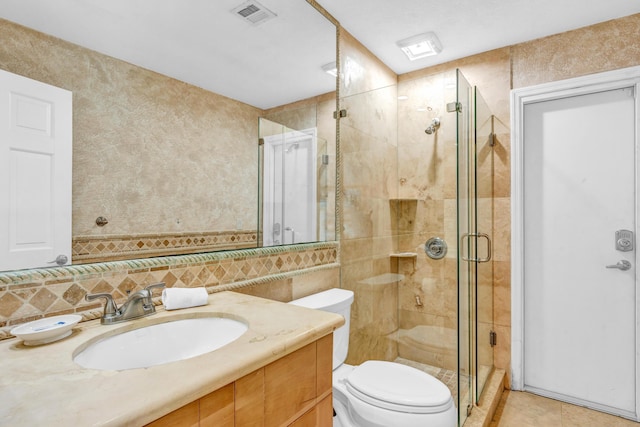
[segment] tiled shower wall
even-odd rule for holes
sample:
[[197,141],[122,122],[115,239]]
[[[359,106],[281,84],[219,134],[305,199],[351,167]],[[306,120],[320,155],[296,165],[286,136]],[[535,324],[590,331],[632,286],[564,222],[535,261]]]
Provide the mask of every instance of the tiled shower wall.
[[393,360],[397,355],[397,345],[386,336],[397,330],[397,284],[390,272],[390,254],[394,247],[390,217],[390,199],[397,197],[396,117],[397,94],[395,74],[370,53],[356,40],[342,29],[340,41],[340,58],[343,76],[340,91],[340,108],[346,110],[347,117],[340,119],[340,143],[342,159],[342,168],[339,172],[342,179],[341,281],[342,287],[355,291],[355,298],[352,308],[350,344],[347,363],[358,364],[367,359]]
[[[415,253],[415,258],[397,258],[397,270],[403,277],[398,285],[399,311],[399,328],[396,338],[399,344],[399,357],[454,371],[457,369],[457,338],[458,294],[457,290],[456,169],[456,120],[457,114],[446,112],[446,104],[456,100],[456,70],[424,76],[419,78],[400,80],[398,86],[398,94],[407,98],[398,101],[398,172],[399,200],[392,212],[396,225],[397,251],[401,253]],[[441,237],[448,245],[447,255],[442,259],[431,259],[424,253],[424,244],[430,237]],[[435,117],[440,120],[440,126],[434,134],[426,134],[425,130]]]

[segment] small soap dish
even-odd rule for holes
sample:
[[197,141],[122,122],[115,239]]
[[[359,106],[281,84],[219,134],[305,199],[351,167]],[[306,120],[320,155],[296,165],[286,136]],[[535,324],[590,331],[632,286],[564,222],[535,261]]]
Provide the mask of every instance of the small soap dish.
[[66,337],[71,334],[71,330],[82,318],[82,316],[73,314],[56,316],[45,318],[19,325],[12,329],[10,333],[18,338],[22,339],[24,344],[28,346],[33,346],[50,343]]

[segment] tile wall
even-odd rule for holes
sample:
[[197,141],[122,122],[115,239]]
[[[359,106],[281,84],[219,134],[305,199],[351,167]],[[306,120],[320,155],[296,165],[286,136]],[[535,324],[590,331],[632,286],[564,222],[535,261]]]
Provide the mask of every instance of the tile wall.
[[0,338],[7,338],[12,325],[49,316],[73,313],[81,313],[86,320],[98,317],[102,313],[102,301],[88,303],[83,299],[87,293],[111,293],[118,304],[126,300],[127,295],[153,283],[164,282],[167,287],[206,287],[210,293],[225,290],[236,290],[286,301],[303,296],[316,289],[324,289],[337,286],[339,280],[338,249],[335,243],[301,245],[194,255],[154,258],[36,270],[28,270],[0,273]]

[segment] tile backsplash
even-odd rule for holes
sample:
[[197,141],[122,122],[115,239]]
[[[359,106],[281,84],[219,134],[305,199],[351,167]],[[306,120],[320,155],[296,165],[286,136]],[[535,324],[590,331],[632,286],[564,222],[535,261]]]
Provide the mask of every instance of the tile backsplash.
[[86,302],[84,296],[89,293],[110,293],[118,303],[123,302],[128,294],[156,282],[165,282],[167,287],[205,287],[210,292],[240,288],[282,279],[307,272],[338,267],[338,245],[334,242],[313,244],[286,246],[267,248],[120,261],[46,269],[25,270],[0,273],[0,339],[9,337],[8,331],[13,325],[49,316],[72,313],[81,313],[86,320],[98,317],[102,306],[101,302]]
[[253,248],[257,247],[257,230],[230,230],[224,231],[152,234],[81,236],[74,236],[72,244],[72,259],[74,264],[111,261],[168,255],[182,254]]

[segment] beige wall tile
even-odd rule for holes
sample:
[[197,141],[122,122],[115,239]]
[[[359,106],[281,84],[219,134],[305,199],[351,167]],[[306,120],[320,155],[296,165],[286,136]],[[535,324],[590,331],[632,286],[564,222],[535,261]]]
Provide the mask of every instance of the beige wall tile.
[[630,16],[516,45],[512,49],[513,87],[518,88],[595,73],[638,65],[640,61],[640,45],[637,41],[637,35],[640,31],[640,13]]
[[493,263],[494,269],[493,273],[494,283],[494,321],[496,325],[505,326],[509,326],[511,323],[511,279],[510,275],[511,271],[509,262],[503,261],[497,261]]
[[292,277],[292,299],[296,299],[332,288],[336,288],[340,287],[340,271],[338,267],[334,268]]

